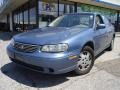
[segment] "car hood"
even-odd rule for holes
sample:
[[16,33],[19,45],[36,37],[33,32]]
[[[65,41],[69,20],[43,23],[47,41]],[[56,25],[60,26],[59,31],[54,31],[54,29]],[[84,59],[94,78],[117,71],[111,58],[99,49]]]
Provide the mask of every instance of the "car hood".
[[84,31],[85,28],[70,28],[56,27],[46,27],[44,28],[38,29],[23,33],[19,34],[14,37],[15,41],[23,43],[36,44],[42,45],[47,44],[56,44],[61,42],[68,38],[73,36],[74,35],[78,34],[79,32]]

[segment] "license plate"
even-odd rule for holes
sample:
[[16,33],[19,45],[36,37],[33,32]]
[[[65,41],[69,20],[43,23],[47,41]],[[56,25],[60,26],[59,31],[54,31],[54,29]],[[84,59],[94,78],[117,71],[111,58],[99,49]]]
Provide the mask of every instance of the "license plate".
[[17,53],[14,53],[14,58],[17,60],[21,60],[21,57],[20,59],[21,55]]

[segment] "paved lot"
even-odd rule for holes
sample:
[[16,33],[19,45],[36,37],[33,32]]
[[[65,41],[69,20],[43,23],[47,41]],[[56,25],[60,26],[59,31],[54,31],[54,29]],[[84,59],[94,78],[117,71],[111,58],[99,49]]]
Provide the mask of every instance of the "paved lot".
[[9,41],[9,39],[2,41],[1,39],[0,44],[0,84],[0,90],[120,90],[120,37],[117,37],[115,40],[115,47],[113,51],[105,53],[95,61],[95,64],[93,68],[90,73],[85,75],[79,76],[75,76],[73,73],[69,73],[61,75],[49,75],[43,74],[29,70],[22,68],[11,62],[8,57],[6,53],[6,46],[8,45]]

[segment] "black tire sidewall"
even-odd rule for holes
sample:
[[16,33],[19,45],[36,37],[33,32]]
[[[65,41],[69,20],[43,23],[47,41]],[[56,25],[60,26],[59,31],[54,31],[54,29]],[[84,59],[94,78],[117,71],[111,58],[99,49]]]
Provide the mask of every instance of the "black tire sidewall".
[[111,51],[114,47],[114,39],[112,39],[111,44]]
[[109,48],[108,46],[107,51],[112,51],[114,47],[114,37],[111,42]]

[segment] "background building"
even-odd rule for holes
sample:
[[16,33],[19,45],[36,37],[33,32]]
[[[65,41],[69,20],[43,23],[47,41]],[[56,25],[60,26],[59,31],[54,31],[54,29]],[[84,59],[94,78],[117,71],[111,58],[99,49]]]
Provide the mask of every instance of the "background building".
[[111,4],[108,2],[103,2],[106,0],[1,0],[2,3],[0,5],[0,29],[3,30],[3,29],[7,31],[25,31],[36,28],[40,28],[46,25],[50,22],[54,20],[57,17],[66,13],[81,12],[99,12],[103,14],[111,20],[111,22],[115,24],[117,29],[115,30],[118,31],[119,31],[119,20],[120,2],[116,3],[111,3]]

